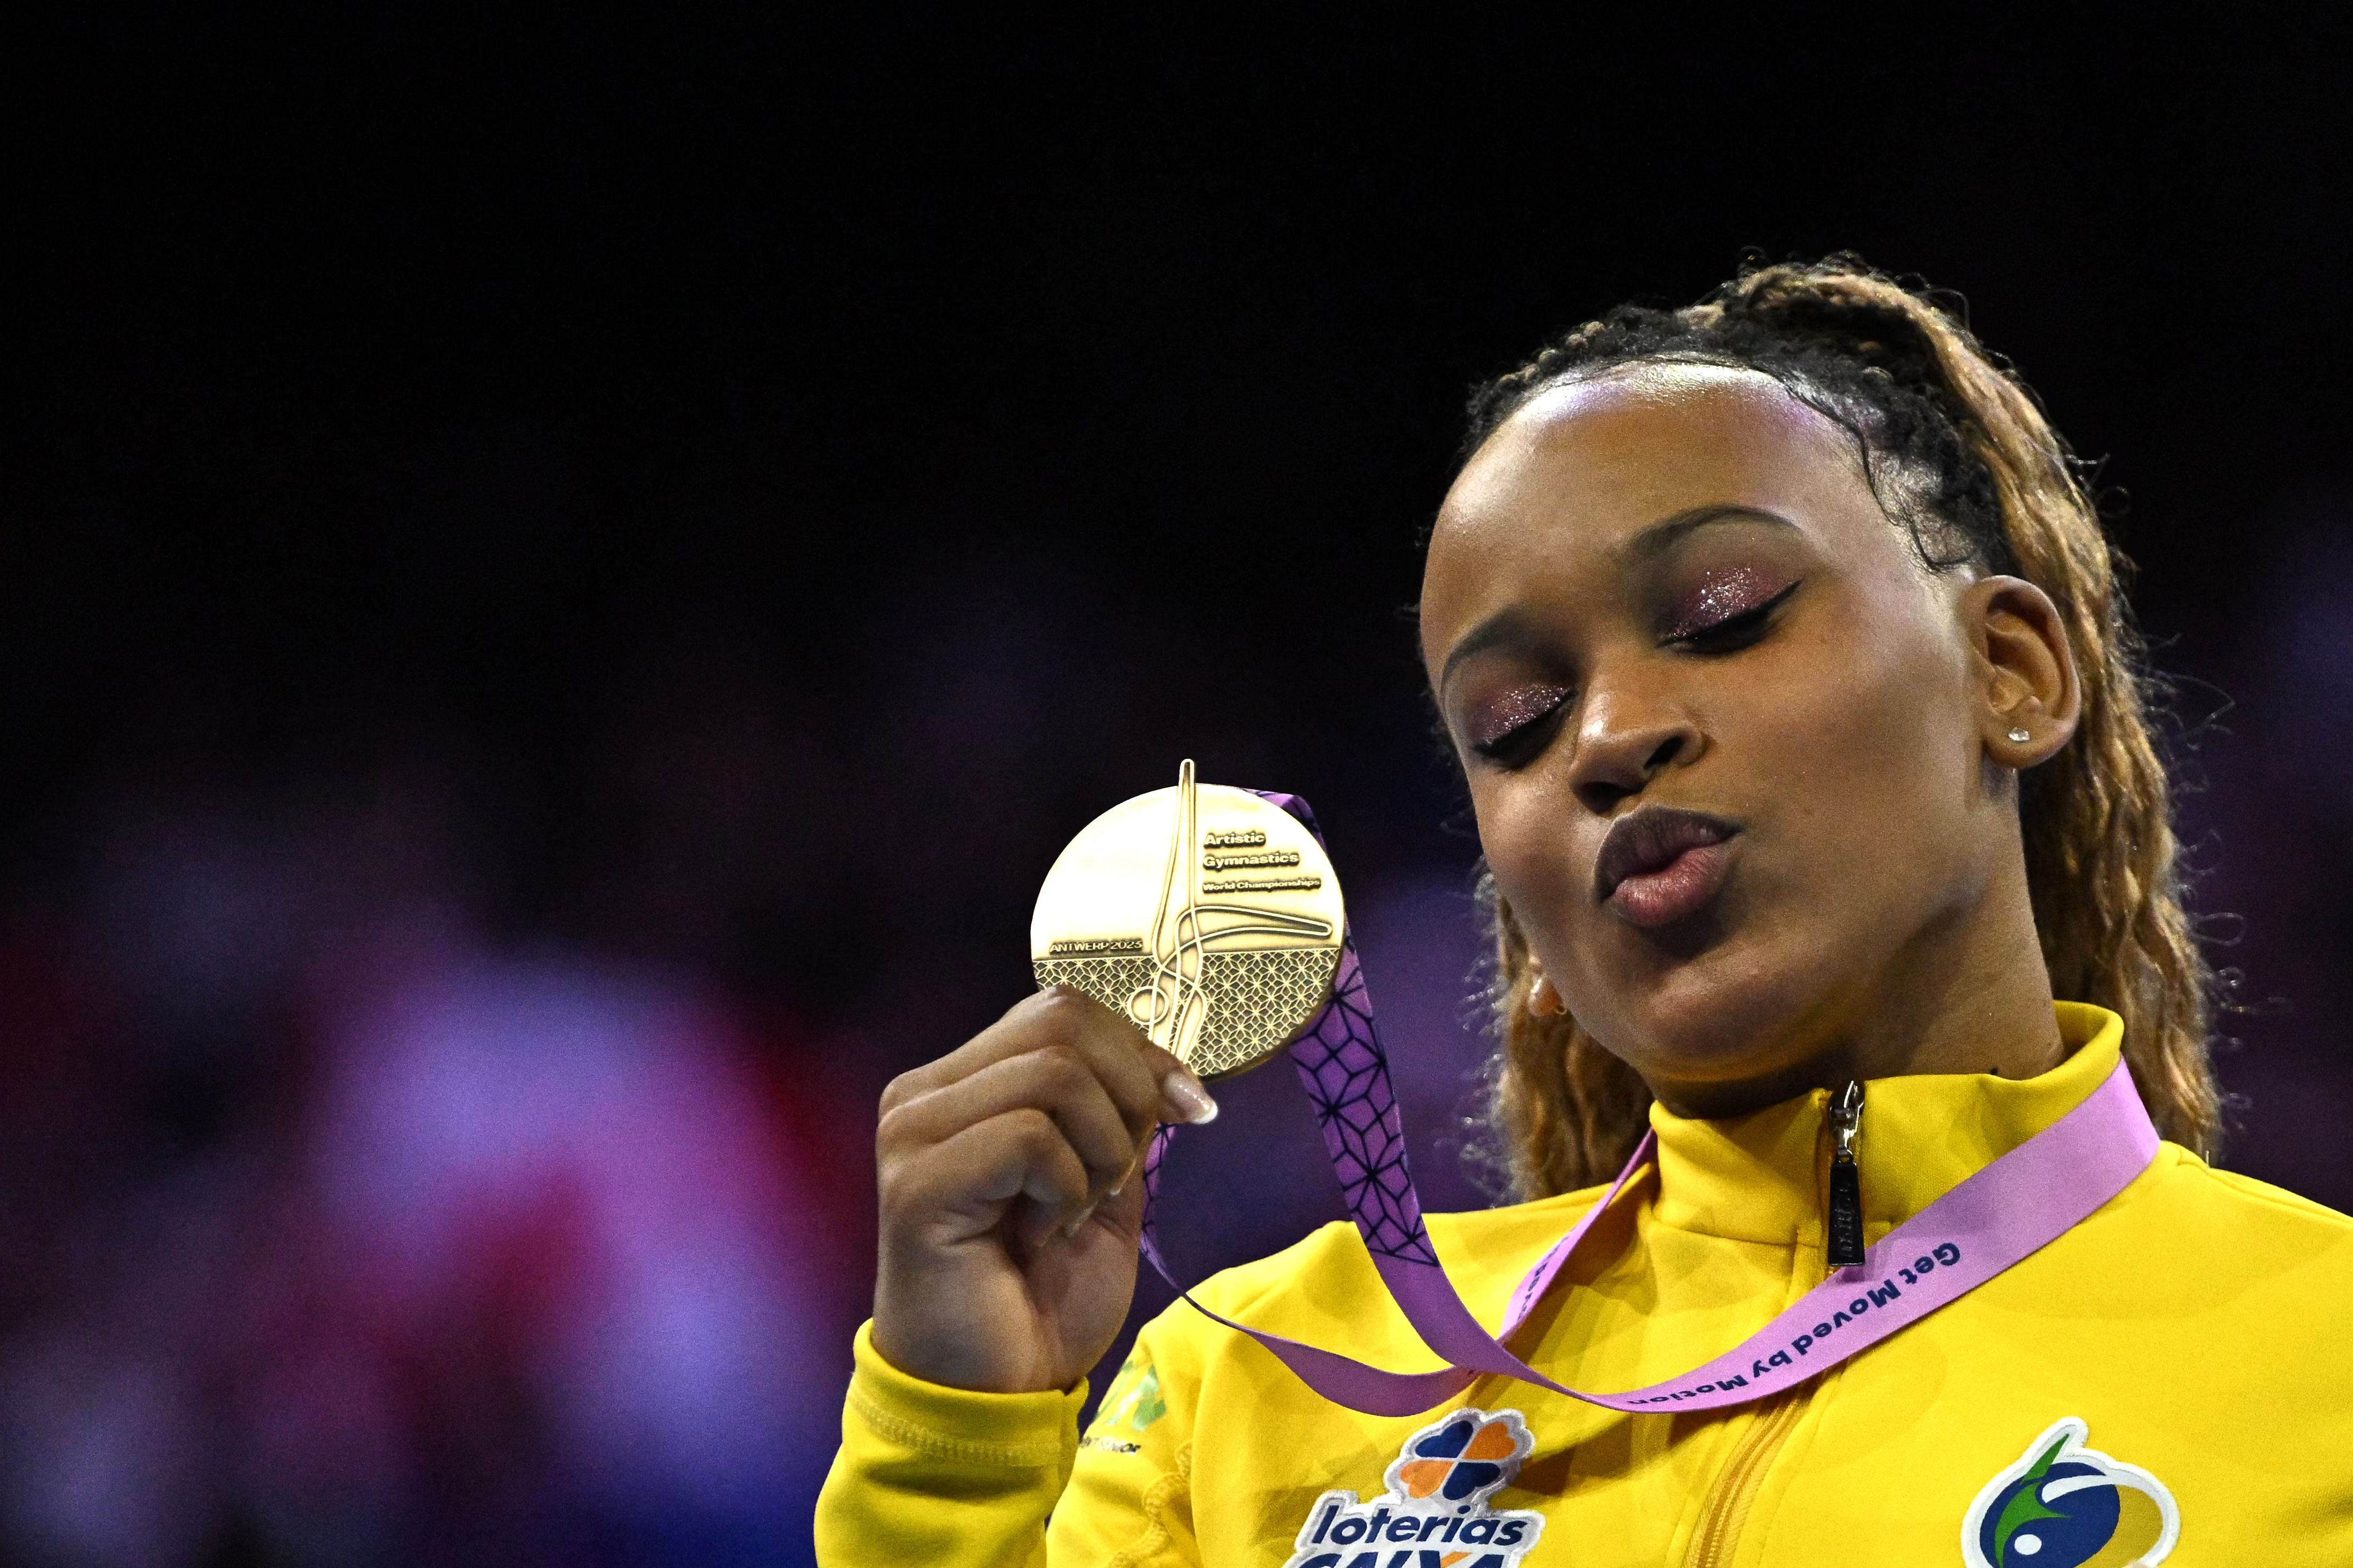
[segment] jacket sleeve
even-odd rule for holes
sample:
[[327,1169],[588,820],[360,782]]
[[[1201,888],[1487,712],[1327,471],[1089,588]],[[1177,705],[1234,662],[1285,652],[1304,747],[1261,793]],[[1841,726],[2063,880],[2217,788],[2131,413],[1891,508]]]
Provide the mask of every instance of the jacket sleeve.
[[1087,1393],[1085,1382],[1067,1393],[995,1394],[944,1387],[911,1376],[890,1365],[871,1346],[871,1321],[857,1332],[853,1374],[843,1412],[843,1440],[818,1500],[815,1523],[817,1556],[823,1568],[861,1568],[870,1564],[940,1564],[946,1568],[1039,1568],[1047,1562],[1044,1525],[1068,1479],[1077,1440],[1076,1421]]
[[1144,1339],[1121,1370],[1084,1440],[1075,1426],[1088,1391],[1083,1382],[1068,1393],[992,1394],[946,1388],[892,1368],[871,1347],[870,1322],[856,1336],[856,1364],[843,1415],[843,1441],[818,1503],[816,1551],[823,1568],[923,1563],[965,1568],[1150,1568],[1195,1563],[1186,1477],[1188,1452]]

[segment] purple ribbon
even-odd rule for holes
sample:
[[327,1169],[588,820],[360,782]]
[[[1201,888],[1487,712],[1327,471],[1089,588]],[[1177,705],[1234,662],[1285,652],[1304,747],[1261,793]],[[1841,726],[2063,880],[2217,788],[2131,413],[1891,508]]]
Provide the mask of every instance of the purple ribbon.
[[[1351,932],[1345,931],[1332,1000],[1290,1051],[1312,1101],[1351,1215],[1388,1289],[1423,1342],[1451,1364],[1424,1373],[1399,1373],[1229,1321],[1178,1290],[1197,1310],[1262,1343],[1318,1394],[1348,1408],[1384,1417],[1419,1414],[1459,1394],[1482,1374],[1510,1376],[1609,1410],[1711,1409],[1755,1401],[1817,1375],[1972,1290],[2065,1233],[2124,1190],[2155,1157],[2158,1138],[2123,1062],[2093,1093],[2052,1125],[1970,1176],[1867,1249],[1863,1264],[1840,1270],[1745,1341],[1688,1373],[1643,1387],[1609,1394],[1571,1388],[1533,1369],[1506,1347],[1599,1219],[1652,1156],[1656,1135],[1647,1133],[1614,1184],[1520,1281],[1499,1334],[1489,1334],[1461,1300],[1437,1259],[1410,1174],[1400,1118]],[[1153,1215],[1173,1124],[1162,1127],[1147,1152],[1142,1250],[1163,1277],[1177,1285],[1158,1247]],[[1323,840],[1311,810],[1296,796],[1258,791],[1298,819]]]

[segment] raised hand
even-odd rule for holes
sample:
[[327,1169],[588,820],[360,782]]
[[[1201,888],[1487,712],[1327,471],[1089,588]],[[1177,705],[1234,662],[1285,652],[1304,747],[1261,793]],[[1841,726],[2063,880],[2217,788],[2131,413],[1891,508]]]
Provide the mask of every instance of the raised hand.
[[1116,1334],[1133,1298],[1143,1205],[1141,1156],[1158,1122],[1210,1121],[1218,1108],[1190,1072],[1107,1007],[1066,986],[1029,996],[960,1049],[894,1080],[883,1095],[877,1145],[881,1226],[872,1342],[898,1369],[934,1383],[983,1392],[1026,1392],[1069,1388],[1096,1363]]

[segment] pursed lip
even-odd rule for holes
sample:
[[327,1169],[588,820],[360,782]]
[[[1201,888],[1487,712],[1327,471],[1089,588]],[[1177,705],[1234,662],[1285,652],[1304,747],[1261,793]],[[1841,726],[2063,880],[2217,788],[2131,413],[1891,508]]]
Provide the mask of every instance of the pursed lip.
[[1699,811],[1647,805],[1616,822],[1605,837],[1595,863],[1595,897],[1606,902],[1627,879],[1650,875],[1672,865],[1686,852],[1726,842],[1741,830],[1737,823]]

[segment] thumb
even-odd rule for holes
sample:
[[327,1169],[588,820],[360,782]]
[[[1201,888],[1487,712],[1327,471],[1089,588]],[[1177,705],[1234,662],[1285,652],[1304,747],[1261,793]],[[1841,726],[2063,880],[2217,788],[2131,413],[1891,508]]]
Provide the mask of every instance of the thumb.
[[1219,1108],[1199,1079],[1173,1054],[1146,1041],[1142,1047],[1146,1061],[1160,1087],[1161,1101],[1159,1121],[1202,1125],[1217,1118]]
[[1133,1245],[1140,1236],[1145,1207],[1145,1185],[1140,1162],[1116,1191],[1106,1194],[1096,1207],[1093,1217]]

